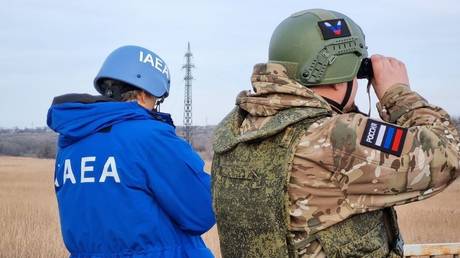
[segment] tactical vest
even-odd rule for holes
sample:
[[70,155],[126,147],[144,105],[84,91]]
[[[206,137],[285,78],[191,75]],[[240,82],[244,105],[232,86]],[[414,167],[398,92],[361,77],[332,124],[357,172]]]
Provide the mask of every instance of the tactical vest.
[[212,171],[212,181],[213,203],[219,232],[221,253],[224,258],[256,257],[279,258],[287,257],[292,258],[299,257],[299,250],[313,240],[318,239],[328,257],[390,257],[394,246],[387,243],[396,243],[397,228],[388,230],[386,225],[396,225],[393,216],[390,223],[384,223],[386,215],[382,210],[357,215],[319,232],[300,243],[293,243],[288,228],[290,221],[289,212],[289,200],[287,190],[295,148],[310,125],[315,121],[330,114],[328,110],[311,108],[292,108],[279,112],[260,129],[240,135],[239,128],[245,116],[245,111],[237,107],[216,127]]

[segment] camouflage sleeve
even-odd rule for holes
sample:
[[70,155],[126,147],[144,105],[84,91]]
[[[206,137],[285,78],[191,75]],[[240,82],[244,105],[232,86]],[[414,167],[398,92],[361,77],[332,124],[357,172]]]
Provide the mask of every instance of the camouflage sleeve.
[[417,199],[425,198],[433,195],[443,189],[455,179],[459,175],[460,145],[459,135],[454,123],[446,112],[439,107],[429,104],[425,99],[405,85],[396,85],[387,91],[378,105],[378,109],[381,117],[384,121],[396,124],[402,127],[408,128],[408,134],[403,151],[404,157],[401,158],[401,163],[405,157],[411,157],[407,172],[406,191],[424,191]]
[[[309,171],[317,176],[309,175],[314,179],[308,182],[313,198],[322,201],[324,182],[328,181],[339,188],[343,199],[349,204],[352,209],[369,210],[416,201],[429,197],[441,191],[459,175],[459,139],[457,130],[446,112],[440,108],[430,105],[427,101],[404,85],[397,85],[387,92],[379,105],[379,110],[384,121],[377,121],[356,113],[339,115],[319,121],[311,126],[299,144],[294,161],[294,177],[298,168],[307,167],[306,163],[313,163],[327,171],[320,172]],[[381,137],[382,147],[376,146],[378,136],[376,131],[368,128],[374,121],[380,130],[385,127],[388,132]],[[389,149],[382,148],[386,138],[390,139]],[[399,129],[401,137],[396,141],[401,145],[394,144]],[[394,137],[388,137],[390,129],[394,131]],[[366,144],[365,140],[373,140],[373,144]],[[330,184],[329,189],[335,187]]]

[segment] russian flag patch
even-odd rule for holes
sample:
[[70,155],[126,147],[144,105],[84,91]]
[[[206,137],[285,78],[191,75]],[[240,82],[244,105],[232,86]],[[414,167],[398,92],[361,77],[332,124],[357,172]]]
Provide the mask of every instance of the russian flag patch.
[[407,129],[390,124],[370,119],[368,119],[361,141],[361,145],[362,145],[388,153],[393,155],[400,156],[403,148],[407,132]]
[[345,37],[351,36],[351,34],[347,24],[345,20],[343,19],[334,19],[332,20],[328,20],[320,21],[319,20],[318,25],[322,33],[324,40],[332,39],[336,38]]

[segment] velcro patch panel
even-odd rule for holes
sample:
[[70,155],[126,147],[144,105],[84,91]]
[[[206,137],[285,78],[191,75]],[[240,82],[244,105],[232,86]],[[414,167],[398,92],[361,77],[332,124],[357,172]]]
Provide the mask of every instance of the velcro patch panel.
[[334,19],[332,20],[319,21],[318,23],[319,28],[320,27],[324,40],[332,39],[334,38],[347,37],[351,35],[349,29],[345,20],[343,19]]
[[360,144],[387,153],[400,157],[404,144],[407,132],[406,128],[399,127],[395,125],[381,122],[376,120],[368,119]]

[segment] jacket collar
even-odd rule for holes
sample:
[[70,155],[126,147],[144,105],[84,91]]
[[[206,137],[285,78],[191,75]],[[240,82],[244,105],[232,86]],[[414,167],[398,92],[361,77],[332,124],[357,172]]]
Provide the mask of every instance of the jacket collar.
[[[328,103],[322,98],[311,90],[301,85],[287,76],[286,69],[280,64],[259,64],[254,67],[254,72],[251,78],[254,93],[244,91],[239,94],[236,101],[237,106],[217,127],[215,132],[214,151],[218,153],[226,151],[231,149],[239,143],[266,138],[274,135],[282,131],[287,127],[291,125],[306,119],[311,119],[331,115],[332,111]],[[250,131],[240,134],[240,128],[249,116],[256,117],[260,117],[266,119],[263,125],[257,130]]]
[[286,68],[280,64],[271,63],[255,65],[251,79],[252,87],[254,92],[245,91],[240,93],[237,98],[236,103],[239,107],[254,116],[271,116],[283,110],[295,107],[305,107],[322,108],[328,110],[332,109],[325,99],[315,93],[310,89],[302,85],[296,81],[288,77]]

